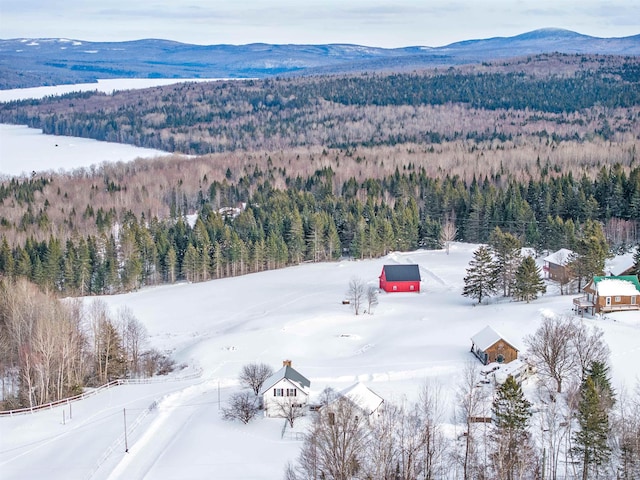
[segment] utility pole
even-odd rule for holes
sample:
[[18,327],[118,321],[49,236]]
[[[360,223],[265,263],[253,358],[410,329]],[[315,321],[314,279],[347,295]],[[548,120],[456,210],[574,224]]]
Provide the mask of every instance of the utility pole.
[[124,433],[125,449],[125,453],[128,453],[128,445],[127,434],[126,415],[126,410],[127,409],[123,408],[124,420]]

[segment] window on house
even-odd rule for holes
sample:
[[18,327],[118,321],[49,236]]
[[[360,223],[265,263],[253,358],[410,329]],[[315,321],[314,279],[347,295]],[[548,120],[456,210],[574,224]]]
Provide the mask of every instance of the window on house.
[[335,414],[334,412],[330,412],[329,411],[328,416],[329,425],[335,425]]
[[621,297],[620,296],[616,296],[615,298],[615,302],[618,303],[622,302],[621,301]]
[[410,290],[414,290],[414,285],[410,285]]
[[636,296],[631,296],[631,303],[632,305],[636,305],[637,301]]
[[284,389],[280,388],[275,388],[274,391],[274,396],[276,397],[280,397],[284,396]]
[[611,305],[611,297],[606,297],[605,302],[606,305],[609,306]]
[[397,285],[394,285],[393,288],[394,291],[397,291]]
[[504,356],[501,354],[499,354],[498,356],[497,354],[496,361],[499,363],[503,363],[504,361]]
[[286,395],[289,397],[295,397],[297,394],[297,390],[294,388],[290,389],[287,389]]

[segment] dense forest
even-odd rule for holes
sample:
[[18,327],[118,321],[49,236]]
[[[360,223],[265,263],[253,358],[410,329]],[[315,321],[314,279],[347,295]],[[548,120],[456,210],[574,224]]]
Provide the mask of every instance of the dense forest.
[[[160,217],[149,211],[137,215],[130,209],[105,208],[102,203],[75,204],[55,213],[53,206],[71,195],[56,176],[7,181],[0,188],[2,238],[0,242],[0,273],[8,277],[26,277],[42,287],[72,295],[115,293],[153,284],[178,280],[197,281],[244,274],[309,261],[335,260],[345,255],[355,258],[373,258],[391,251],[441,247],[444,225],[455,225],[455,239],[471,242],[487,242],[495,227],[514,235],[525,245],[540,251],[562,248],[578,249],[585,222],[596,220],[601,223],[610,243],[621,250],[636,245],[640,236],[640,168],[636,167],[627,172],[619,165],[601,169],[595,179],[540,172],[541,179],[526,182],[504,181],[500,175],[465,182],[458,177],[434,178],[417,169],[359,183],[352,178],[335,189],[332,169],[320,169],[308,178],[287,178],[287,189],[276,189],[259,169],[235,182],[202,179],[202,188],[196,192],[185,192],[178,183],[166,193],[168,217]],[[105,191],[107,196],[131,195],[126,186],[105,177],[90,177],[91,182],[102,181],[88,189]],[[20,218],[9,219],[5,213],[20,207],[25,211]]]
[[185,84],[105,95],[91,92],[0,105],[0,121],[21,122],[40,127],[47,133],[77,135],[191,153],[218,152],[196,157],[174,156],[153,160],[92,167],[64,173],[35,173],[29,178],[8,178],[0,183],[0,274],[10,278],[26,277],[42,287],[66,295],[114,293],[176,280],[199,281],[271,269],[302,262],[381,256],[392,250],[441,247],[446,231],[462,242],[487,242],[496,227],[517,237],[522,244],[540,251],[564,247],[578,250],[586,221],[598,221],[612,248],[625,250],[640,241],[640,168],[636,160],[640,131],[640,61],[635,58],[553,54],[536,56],[507,62],[403,74],[371,74]]
[[389,74],[367,74],[181,84],[139,91],[124,91],[109,95],[92,92],[71,94],[60,97],[6,103],[0,106],[0,122],[24,124],[42,129],[45,133],[93,138],[188,154],[257,150],[274,150],[316,146],[331,148],[390,146],[407,143],[432,144],[467,139],[475,141],[501,141],[535,137],[551,140],[587,141],[596,136],[617,141],[637,137],[640,100],[640,62],[637,58],[564,55],[537,56],[507,72],[502,65],[488,64],[482,69],[451,68],[441,71]]

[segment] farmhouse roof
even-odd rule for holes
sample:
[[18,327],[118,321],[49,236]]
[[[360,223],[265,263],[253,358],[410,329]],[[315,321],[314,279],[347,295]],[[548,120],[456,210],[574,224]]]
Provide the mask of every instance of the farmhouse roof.
[[592,278],[599,296],[609,296],[620,295],[629,296],[640,295],[640,283],[637,276],[633,275],[626,276],[601,276]]
[[544,261],[557,265],[564,266],[569,263],[570,258],[574,253],[573,251],[565,248],[563,248],[551,254],[544,258]]
[[493,345],[497,342],[501,340],[509,344],[516,350],[516,348],[504,339],[504,337],[497,332],[490,326],[486,326],[485,328],[471,337],[472,342],[481,350],[485,350]]
[[623,255],[618,255],[615,257],[606,261],[605,272],[609,275],[618,276],[622,276],[626,273],[630,273],[634,266],[634,252],[629,252]]
[[348,399],[356,406],[369,415],[375,411],[384,401],[380,396],[371,390],[361,382],[358,382],[353,385],[339,392],[339,395]]
[[421,281],[421,278],[418,265],[384,265],[383,270],[387,281]]
[[290,366],[286,365],[266,379],[261,390],[261,395],[283,379],[287,379],[297,384],[302,388],[310,388],[310,381]]

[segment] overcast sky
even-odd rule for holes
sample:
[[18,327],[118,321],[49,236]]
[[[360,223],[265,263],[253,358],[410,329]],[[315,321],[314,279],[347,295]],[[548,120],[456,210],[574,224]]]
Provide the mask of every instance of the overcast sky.
[[510,36],[540,28],[551,27],[563,28],[594,36],[616,37],[640,34],[640,0],[615,0],[605,1],[581,0],[263,0],[0,0],[0,39],[46,37],[76,39],[90,41],[116,41],[146,38],[161,38],[200,44],[294,43],[299,44],[348,43],[379,47],[424,46],[442,46],[456,41],[497,36]]

